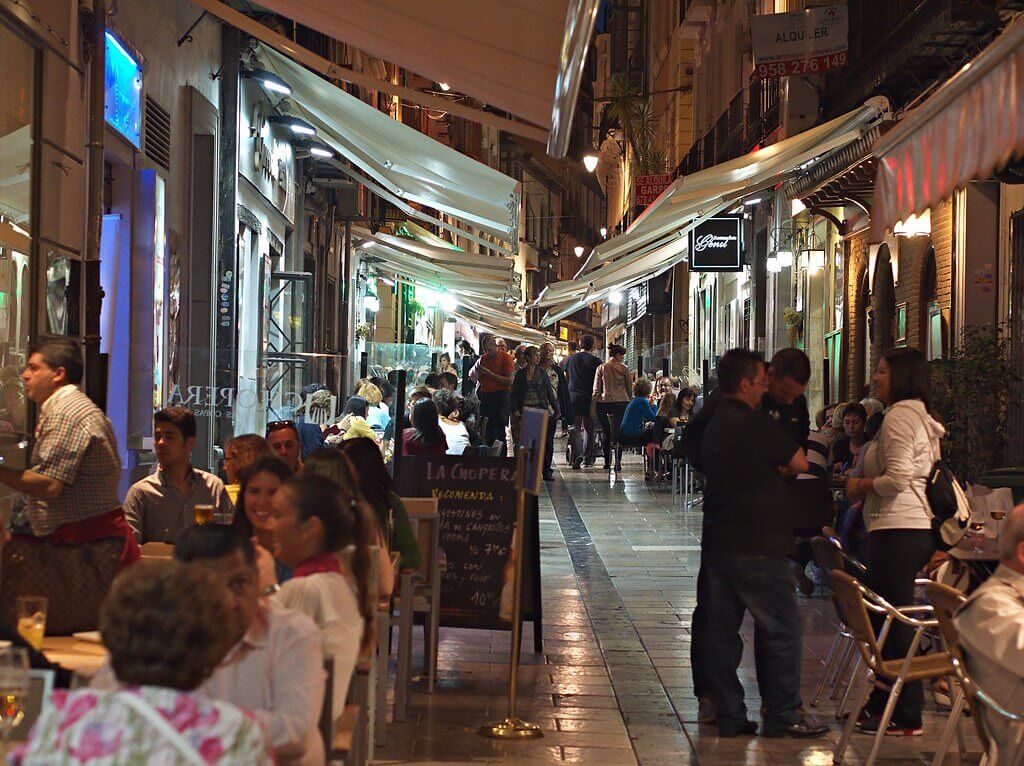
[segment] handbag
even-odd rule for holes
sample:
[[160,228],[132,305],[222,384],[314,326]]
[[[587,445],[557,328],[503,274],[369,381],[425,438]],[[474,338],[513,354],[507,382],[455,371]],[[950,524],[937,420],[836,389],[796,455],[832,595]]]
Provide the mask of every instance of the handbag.
[[4,545],[0,559],[0,604],[12,625],[17,623],[17,599],[22,596],[42,596],[48,598],[47,633],[54,635],[69,635],[76,632],[89,631],[98,629],[100,608],[121,565],[125,541],[119,538],[111,538],[85,543],[55,543],[42,539],[15,536]]
[[[971,513],[970,504],[963,487],[949,465],[941,457],[941,447],[936,451],[933,441],[930,437],[929,442],[934,461],[926,479],[925,500],[932,517],[932,529],[938,551],[947,551],[959,544],[966,534]],[[918,412],[927,434],[928,424]]]

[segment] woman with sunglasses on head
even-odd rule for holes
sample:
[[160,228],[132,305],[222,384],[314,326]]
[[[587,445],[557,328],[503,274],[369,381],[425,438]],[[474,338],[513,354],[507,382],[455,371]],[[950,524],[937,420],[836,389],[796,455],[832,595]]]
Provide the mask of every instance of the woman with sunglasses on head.
[[[233,525],[264,548],[273,551],[273,530],[271,525],[272,511],[272,499],[283,485],[293,474],[282,461],[273,456],[267,456],[259,459],[248,468],[242,479],[234,516]],[[292,576],[290,568],[282,562],[275,560],[277,582],[284,582]]]
[[[369,588],[369,574],[374,564],[369,548],[372,529],[354,494],[325,476],[304,475],[290,478],[274,496],[272,504],[273,555],[293,570],[292,580],[278,584],[270,552],[261,546],[256,549],[261,589],[282,606],[300,611],[312,619],[321,629],[324,655],[334,660],[332,721],[345,705],[349,683],[359,655],[372,646],[376,596]],[[339,553],[351,551],[349,572],[344,572]]]

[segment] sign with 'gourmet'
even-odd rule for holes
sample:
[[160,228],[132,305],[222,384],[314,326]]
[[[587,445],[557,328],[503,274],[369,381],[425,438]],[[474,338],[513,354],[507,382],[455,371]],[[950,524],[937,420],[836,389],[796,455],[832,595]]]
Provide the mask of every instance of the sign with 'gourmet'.
[[767,78],[811,74],[841,67],[847,63],[849,18],[845,2],[810,8],[798,12],[755,15],[751,20],[751,32],[756,69],[760,78]]
[[689,232],[689,271],[733,272],[742,270],[742,217],[738,215],[727,215],[723,214],[709,219],[695,227]]

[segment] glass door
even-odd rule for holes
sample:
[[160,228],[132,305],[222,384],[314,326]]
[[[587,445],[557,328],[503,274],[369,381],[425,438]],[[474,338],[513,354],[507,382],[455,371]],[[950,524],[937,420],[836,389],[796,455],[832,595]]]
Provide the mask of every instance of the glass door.
[[312,273],[275,270],[270,275],[268,297],[268,312],[266,354],[266,396],[268,421],[292,418],[296,409],[302,404],[302,388],[309,382],[328,384],[328,380],[307,381],[307,377],[315,372],[308,356],[311,308],[313,277]]

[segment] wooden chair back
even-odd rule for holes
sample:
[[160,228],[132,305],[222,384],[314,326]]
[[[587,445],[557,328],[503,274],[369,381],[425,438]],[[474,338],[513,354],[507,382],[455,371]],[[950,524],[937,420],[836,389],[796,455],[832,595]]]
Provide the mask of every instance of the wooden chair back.
[[433,498],[400,498],[414,527],[418,545],[421,553],[421,563],[419,569],[423,584],[432,584],[439,554],[439,524],[438,501]]

